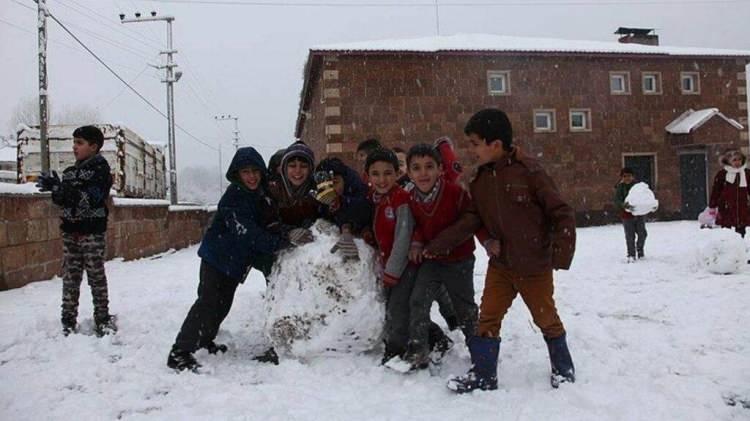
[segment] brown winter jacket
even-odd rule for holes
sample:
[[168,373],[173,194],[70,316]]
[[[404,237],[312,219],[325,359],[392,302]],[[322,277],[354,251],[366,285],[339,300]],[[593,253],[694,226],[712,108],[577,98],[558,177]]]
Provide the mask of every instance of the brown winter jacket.
[[562,199],[553,181],[535,159],[524,156],[516,147],[512,152],[498,161],[480,166],[470,185],[470,192],[473,199],[471,206],[461,215],[456,223],[443,231],[424,248],[428,254],[440,255],[448,253],[452,248],[469,238],[483,225],[492,237],[501,242],[501,255],[490,259],[490,264],[496,267],[510,270],[522,275],[533,274],[556,269],[569,269],[574,253],[576,236],[574,210]]

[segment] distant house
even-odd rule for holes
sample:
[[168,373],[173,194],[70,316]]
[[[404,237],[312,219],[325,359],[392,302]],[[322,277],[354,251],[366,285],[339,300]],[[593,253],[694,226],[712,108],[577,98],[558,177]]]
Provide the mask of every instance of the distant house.
[[[112,124],[96,124],[104,133],[104,144],[100,152],[107,160],[112,170],[114,182],[112,187],[119,196],[127,197],[164,199],[166,195],[165,158],[161,146],[153,145],[125,126]],[[34,181],[41,171],[40,134],[38,127],[25,127],[17,132],[18,149],[18,179],[23,182]],[[50,169],[62,174],[62,170],[76,162],[72,150],[73,139],[72,134],[77,126],[63,125],[51,125],[48,132],[50,159]]]
[[429,142],[446,134],[457,140],[463,161],[472,164],[464,143],[463,126],[472,113],[486,107],[499,107],[508,113],[514,126],[516,142],[528,153],[540,158],[569,202],[575,206],[581,224],[610,221],[615,218],[611,201],[620,166],[630,166],[654,189],[661,205],[661,216],[693,218],[706,206],[709,180],[718,168],[717,157],[727,147],[739,147],[748,153],[746,65],[750,62],[750,51],[658,46],[658,38],[648,30],[619,28],[620,42],[603,42],[509,37],[490,35],[462,35],[316,46],[308,54],[295,136],[312,146],[318,155],[335,155],[351,162],[358,142],[375,135],[388,145],[405,147],[418,142]]

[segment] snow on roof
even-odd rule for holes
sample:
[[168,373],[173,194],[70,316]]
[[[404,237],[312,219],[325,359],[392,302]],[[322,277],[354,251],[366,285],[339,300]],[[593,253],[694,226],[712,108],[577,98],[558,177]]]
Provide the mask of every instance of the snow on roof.
[[696,111],[691,108],[682,114],[666,126],[665,130],[673,134],[688,134],[700,127],[713,117],[717,115],[739,130],[744,128],[740,123],[733,119],[727,117],[720,112],[718,108],[708,108]]
[[654,46],[613,42],[543,38],[517,37],[486,34],[457,34],[448,36],[438,36],[409,39],[396,39],[346,43],[313,46],[310,51],[320,51],[423,52],[474,51],[497,51],[584,53],[649,54],[660,55],[691,56],[735,56],[750,57],[750,50],[739,50],[659,46]]

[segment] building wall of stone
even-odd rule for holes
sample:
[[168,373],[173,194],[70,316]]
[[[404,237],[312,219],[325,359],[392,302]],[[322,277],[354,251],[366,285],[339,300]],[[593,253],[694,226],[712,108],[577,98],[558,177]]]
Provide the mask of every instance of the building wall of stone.
[[[515,55],[372,55],[342,54],[323,57],[321,68],[334,64],[336,75],[336,98],[317,85],[330,86],[333,82],[322,77],[310,82],[315,86],[309,104],[310,117],[302,133],[302,141],[313,140],[318,149],[323,150],[323,138],[327,152],[352,163],[357,143],[367,137],[376,136],[389,146],[406,147],[447,135],[457,140],[461,159],[471,168],[473,161],[464,142],[463,127],[473,113],[485,107],[497,107],[507,112],[513,125],[515,142],[526,152],[539,158],[558,184],[563,194],[578,211],[581,221],[603,222],[613,220],[612,194],[625,154],[655,154],[657,184],[653,187],[661,203],[662,218],[676,217],[680,209],[679,152],[684,148],[697,146],[706,150],[710,162],[718,151],[730,147],[742,147],[747,152],[747,127],[740,132],[716,117],[691,135],[668,136],[664,127],[687,109],[717,108],[728,117],[747,124],[745,61],[736,59],[637,56]],[[510,94],[495,96],[487,94],[487,71],[510,71]],[[533,119],[534,109],[553,109],[556,116],[556,130],[551,133],[534,132]],[[591,109],[591,131],[571,132],[569,111],[574,108]],[[699,72],[700,94],[682,94],[680,87],[680,72]],[[660,72],[662,92],[658,95],[642,93],[642,72]],[[610,72],[626,72],[629,76],[630,94],[610,93]],[[339,107],[336,119],[324,115],[327,106]],[[709,162],[709,171],[714,172],[713,163]],[[320,120],[327,122],[321,129]]]

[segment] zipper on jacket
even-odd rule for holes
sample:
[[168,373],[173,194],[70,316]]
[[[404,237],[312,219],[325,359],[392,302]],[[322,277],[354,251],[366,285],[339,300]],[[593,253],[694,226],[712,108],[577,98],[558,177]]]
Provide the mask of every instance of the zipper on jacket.
[[[503,241],[502,250],[504,257],[505,257],[509,267],[513,267],[510,257],[510,255],[507,251],[508,247],[506,247],[508,243],[504,238]],[[500,227],[504,226],[500,209],[500,204],[498,198],[499,194],[495,194],[495,199],[497,215],[500,223]],[[493,165],[493,178],[496,185],[498,185],[497,175],[495,167]],[[498,241],[501,239],[497,239]]]

